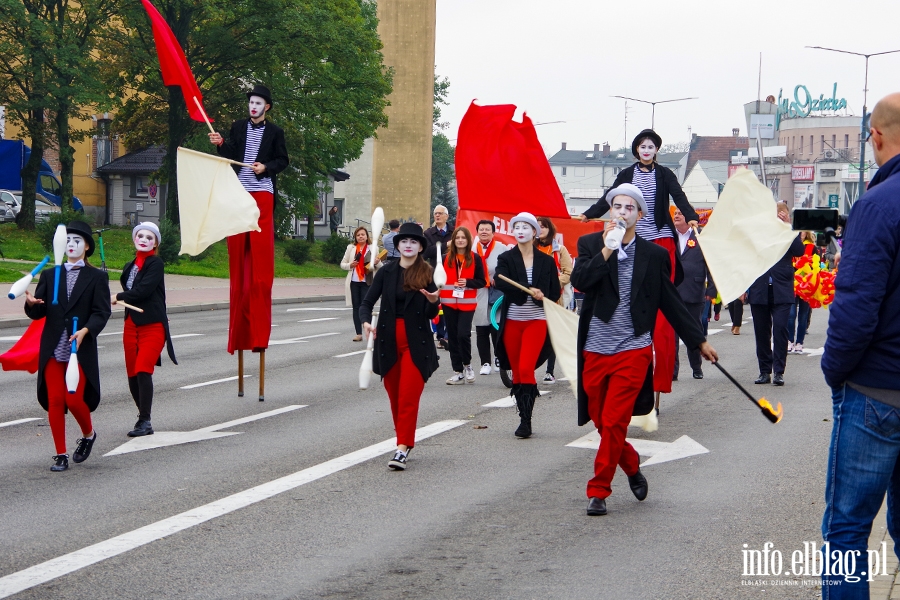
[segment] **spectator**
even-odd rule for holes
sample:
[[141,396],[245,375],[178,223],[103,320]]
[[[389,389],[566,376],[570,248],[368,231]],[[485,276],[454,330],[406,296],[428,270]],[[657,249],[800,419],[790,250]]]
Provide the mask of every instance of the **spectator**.
[[[494,222],[489,220],[483,220],[478,222],[476,230],[477,238],[475,245],[476,252],[482,258],[487,269],[486,277],[488,286],[477,290],[477,306],[473,322],[475,326],[477,348],[481,365],[480,375],[489,375],[492,371],[499,372],[499,360],[496,354],[498,338],[498,331],[491,326],[489,313],[493,305],[502,294],[494,286],[493,278],[496,270],[498,256],[512,247],[504,244],[494,239],[495,227]],[[491,361],[491,346],[493,342],[495,359]]]
[[399,259],[400,255],[399,251],[395,246],[394,239],[399,230],[400,224],[399,220],[393,218],[388,224],[390,232],[382,238],[382,245],[387,253],[384,260],[385,263]]
[[[369,233],[365,227],[358,227],[354,232],[354,242],[348,245],[341,263],[342,268],[349,271],[345,281],[345,296],[347,306],[352,306],[352,314],[356,334],[352,341],[362,342],[362,325],[359,310],[373,279],[373,272],[371,266],[372,253],[376,250],[372,245]],[[375,260],[376,269],[380,268],[381,262],[376,255]]]
[[747,298],[747,293],[744,293],[743,295],[728,304],[729,314],[732,322],[731,331],[733,335],[739,335],[743,317],[744,304]]
[[[436,266],[436,247],[438,243],[442,244],[441,250],[443,258],[446,254],[451,231],[448,226],[449,212],[445,206],[438,204],[433,211],[434,222],[432,227],[426,229],[423,233],[428,243],[428,246],[423,256],[431,265]],[[448,336],[446,326],[445,318],[441,313],[436,326],[436,333],[439,346],[445,350],[449,350]]]
[[470,383],[475,383],[475,373],[471,365],[471,332],[474,315],[477,304],[477,290],[486,286],[486,275],[483,260],[478,254],[472,251],[473,243],[472,235],[466,227],[458,227],[451,236],[453,241],[443,262],[447,273],[447,281],[440,291],[440,300],[442,304],[449,344],[449,351],[454,374],[445,383],[452,385]]
[[879,168],[866,191],[853,205],[843,236],[843,256],[836,279],[836,294],[830,309],[828,333],[821,364],[826,382],[832,387],[833,417],[826,482],[822,536],[832,552],[858,551],[855,572],[823,578],[823,598],[868,598],[868,576],[859,572],[866,569],[866,551],[873,520],[888,493],[887,522],[896,553],[900,552],[900,515],[897,511],[900,488],[900,313],[900,181],[900,94],[892,94],[879,101],[872,112],[869,133],[871,145]]
[[[811,308],[808,302],[795,295],[795,300],[791,307],[788,322],[788,354],[803,354],[803,344],[809,325],[811,318]],[[811,244],[815,247],[815,235],[811,232],[801,232],[799,238],[805,247]]]
[[337,231],[340,224],[340,217],[338,213],[338,206],[333,206],[329,211],[329,226],[331,231],[331,235],[337,235]]

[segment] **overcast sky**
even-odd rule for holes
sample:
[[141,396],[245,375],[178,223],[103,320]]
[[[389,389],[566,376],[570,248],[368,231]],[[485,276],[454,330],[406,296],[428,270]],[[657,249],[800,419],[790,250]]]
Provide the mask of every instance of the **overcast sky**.
[[[443,109],[448,137],[455,139],[460,120],[473,98],[481,104],[515,104],[536,122],[565,121],[536,128],[546,153],[555,153],[565,141],[570,149],[592,149],[594,143],[608,142],[616,149],[626,141],[624,100],[609,97],[618,94],[652,101],[694,96],[700,99],[656,106],[656,129],[665,143],[689,141],[688,129],[699,135],[730,135],[734,126],[747,135],[742,103],[756,100],[760,51],[762,55],[762,96],[792,95],[795,84],[804,84],[815,97],[822,93],[830,96],[834,82],[838,83],[838,97],[846,97],[851,114],[862,115],[864,58],[803,48],[816,45],[869,53],[900,49],[900,36],[896,35],[900,12],[900,0],[856,1],[817,0],[813,2],[697,0],[618,2],[607,0],[437,0],[436,73],[450,78],[450,106]],[[869,111],[882,96],[900,90],[900,53],[869,59]],[[651,106],[628,102],[627,141],[651,123]]]

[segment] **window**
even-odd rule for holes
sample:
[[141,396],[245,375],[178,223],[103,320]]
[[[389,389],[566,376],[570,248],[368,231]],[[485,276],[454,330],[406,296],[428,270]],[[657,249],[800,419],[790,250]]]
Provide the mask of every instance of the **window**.
[[831,146],[831,148],[836,150],[836,135],[832,135]]
[[97,167],[103,166],[111,162],[111,154],[112,154],[110,130],[112,121],[109,119],[99,119],[97,122],[97,130],[96,149]]
[[821,153],[824,153],[825,149],[826,149],[825,144],[825,137],[823,134],[821,137]]
[[849,134],[845,134],[845,138],[844,143],[845,148],[849,149]]
[[53,176],[47,175],[40,175],[41,186],[45,192],[55,195],[60,195],[61,190],[59,184]]
[[130,197],[148,197],[147,180],[147,176],[133,176],[131,179],[131,184]]
[[800,140],[799,153],[802,154],[804,150],[804,136],[800,135]]
[[821,177],[835,177],[836,175],[836,169],[821,169],[819,173]]
[[810,135],[809,138],[809,154],[813,154],[814,152],[814,147],[813,149],[814,144],[812,135]]
[[565,177],[567,174],[567,168],[565,167],[561,167],[561,176]]

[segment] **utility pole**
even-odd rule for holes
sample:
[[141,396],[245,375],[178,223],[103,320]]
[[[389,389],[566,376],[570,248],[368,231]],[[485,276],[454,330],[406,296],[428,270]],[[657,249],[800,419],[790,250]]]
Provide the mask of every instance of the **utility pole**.
[[[651,129],[655,128],[655,105],[658,104],[682,101],[688,100],[699,99],[698,97],[693,97],[674,99],[653,102],[649,101],[616,95],[610,96],[627,100],[631,100],[652,105]],[[627,137],[626,139],[626,147],[627,145]]]

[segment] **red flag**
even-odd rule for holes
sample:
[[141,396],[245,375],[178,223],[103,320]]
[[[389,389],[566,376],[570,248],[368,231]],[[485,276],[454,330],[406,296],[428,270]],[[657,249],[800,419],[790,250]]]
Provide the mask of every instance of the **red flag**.
[[512,120],[516,109],[515,105],[478,106],[473,101],[460,124],[455,159],[459,208],[473,210],[516,214],[522,211],[532,212],[536,216],[570,218],[564,199],[539,142],[531,120],[526,114],[521,124]]
[[0,356],[0,364],[4,371],[18,370],[33,373],[37,372],[39,365],[39,356],[40,340],[46,319],[42,318],[32,322],[22,336],[10,350]]
[[141,0],[151,21],[153,34],[159,59],[164,85],[169,86],[177,85],[181,88],[190,117],[196,121],[205,122],[204,116],[205,110],[201,110],[193,99],[195,96],[202,107],[202,95],[190,68],[183,51],[168,24],[152,3],[147,0]]

